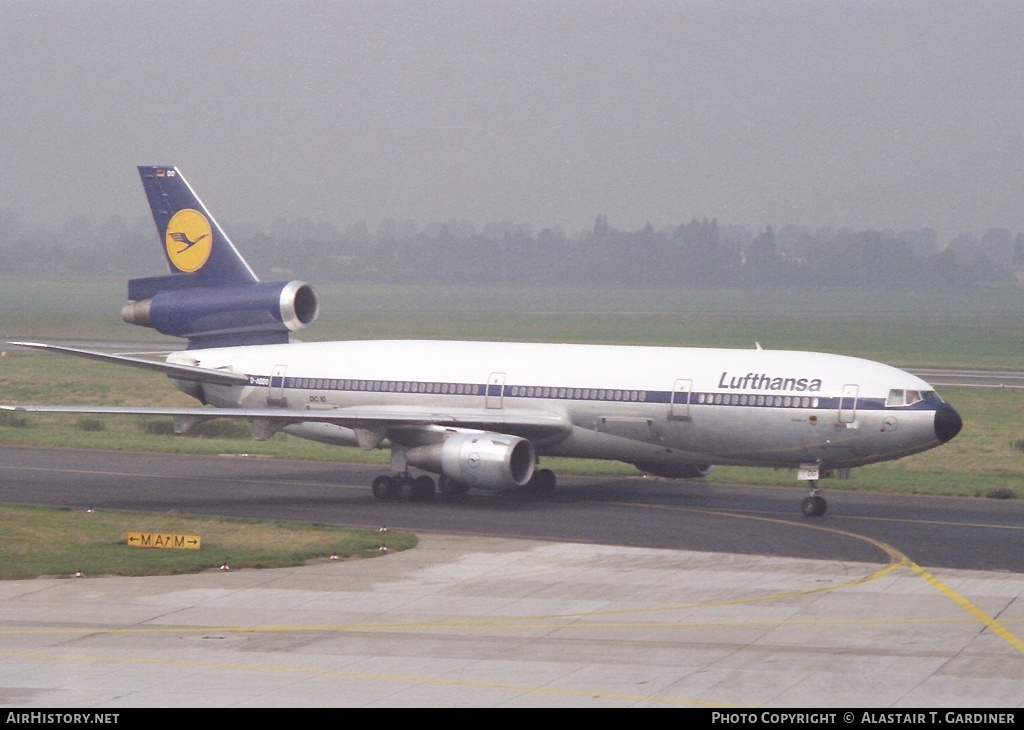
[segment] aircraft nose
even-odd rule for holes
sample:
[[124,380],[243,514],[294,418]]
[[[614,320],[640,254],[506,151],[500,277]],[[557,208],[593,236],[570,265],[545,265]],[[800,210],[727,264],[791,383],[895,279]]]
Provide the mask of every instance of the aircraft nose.
[[934,427],[937,438],[943,443],[950,441],[961,431],[963,423],[961,417],[954,407],[944,402],[937,407],[935,414]]

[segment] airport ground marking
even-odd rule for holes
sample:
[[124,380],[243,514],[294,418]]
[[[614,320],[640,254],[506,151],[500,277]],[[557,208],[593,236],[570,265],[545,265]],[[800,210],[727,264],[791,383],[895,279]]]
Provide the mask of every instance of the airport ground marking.
[[[0,629],[0,636],[63,635],[142,635],[231,634],[316,633],[376,633],[406,631],[411,629],[428,631],[526,629],[540,629],[549,630],[638,628],[643,629],[674,628],[710,628],[778,627],[782,622],[787,626],[830,626],[839,627],[903,625],[907,626],[976,624],[976,618],[951,619],[842,619],[746,620],[675,621],[663,622],[612,621],[596,623],[555,623],[560,616],[552,616],[547,623],[538,618],[535,623],[519,623],[526,620],[514,617],[462,621],[454,620],[431,622],[396,622],[392,623],[230,626],[109,628],[93,627],[71,628]],[[1003,622],[1024,624],[1024,617]],[[586,613],[568,617],[585,617]]]
[[905,564],[912,570],[934,587],[966,610],[991,631],[1022,653],[1024,653],[1024,642],[1008,630],[1001,622],[990,616],[980,608],[944,583],[931,573],[907,558]]
[[722,516],[776,523],[807,529],[818,530],[842,535],[867,542],[881,549],[889,555],[890,562],[887,568],[893,569],[902,565],[908,568],[972,615],[987,628],[1019,652],[1024,653],[1024,643],[997,620],[913,561],[900,550],[882,541],[863,535],[822,525],[800,523],[789,520],[709,510],[679,507],[668,507],[675,510],[701,512]]
[[339,677],[349,679],[400,682],[412,684],[475,688],[509,692],[620,700],[636,703],[649,703],[698,707],[738,707],[749,706],[732,703],[705,701],[620,693],[597,690],[576,690],[559,688],[428,677],[355,672],[335,669],[314,669],[293,667],[154,659],[134,657],[121,657],[57,654],[0,652],[0,658],[7,658],[91,662],[104,662],[183,667],[198,669],[287,673],[323,677]]
[[[955,521],[949,520],[929,520],[900,517],[888,517],[861,515],[838,514],[829,516],[846,521],[883,522],[920,525],[964,527],[986,529],[1024,531],[1024,524],[999,524]],[[753,516],[762,516],[764,511],[747,510],[738,508],[728,513],[719,513],[723,515],[736,516],[747,514]],[[798,524],[784,517],[779,521],[791,524]],[[781,511],[774,513],[781,515],[792,515],[789,511]]]

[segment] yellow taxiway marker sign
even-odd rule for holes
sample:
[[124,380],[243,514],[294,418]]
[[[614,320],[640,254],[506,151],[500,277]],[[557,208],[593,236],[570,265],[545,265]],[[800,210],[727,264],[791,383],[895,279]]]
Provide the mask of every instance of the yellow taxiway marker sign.
[[129,546],[172,549],[201,549],[201,537],[197,535],[180,535],[161,533],[127,532],[126,542]]

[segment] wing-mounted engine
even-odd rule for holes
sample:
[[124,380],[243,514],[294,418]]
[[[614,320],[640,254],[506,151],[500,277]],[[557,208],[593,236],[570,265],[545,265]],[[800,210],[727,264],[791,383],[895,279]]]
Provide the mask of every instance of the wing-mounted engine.
[[315,321],[319,312],[319,298],[313,287],[302,281],[241,283],[216,286],[190,286],[189,275],[176,275],[130,280],[129,285],[129,303],[122,309],[122,317],[126,322],[155,329],[164,334],[189,338],[189,349],[238,345],[287,343],[290,333],[304,328]]
[[677,479],[689,479],[707,476],[714,470],[714,465],[689,464],[633,463],[640,470],[651,475]]
[[440,474],[466,487],[494,491],[525,486],[533,475],[537,455],[531,442],[519,437],[496,433],[459,431],[449,436],[442,442],[410,448],[405,454],[408,465]]

